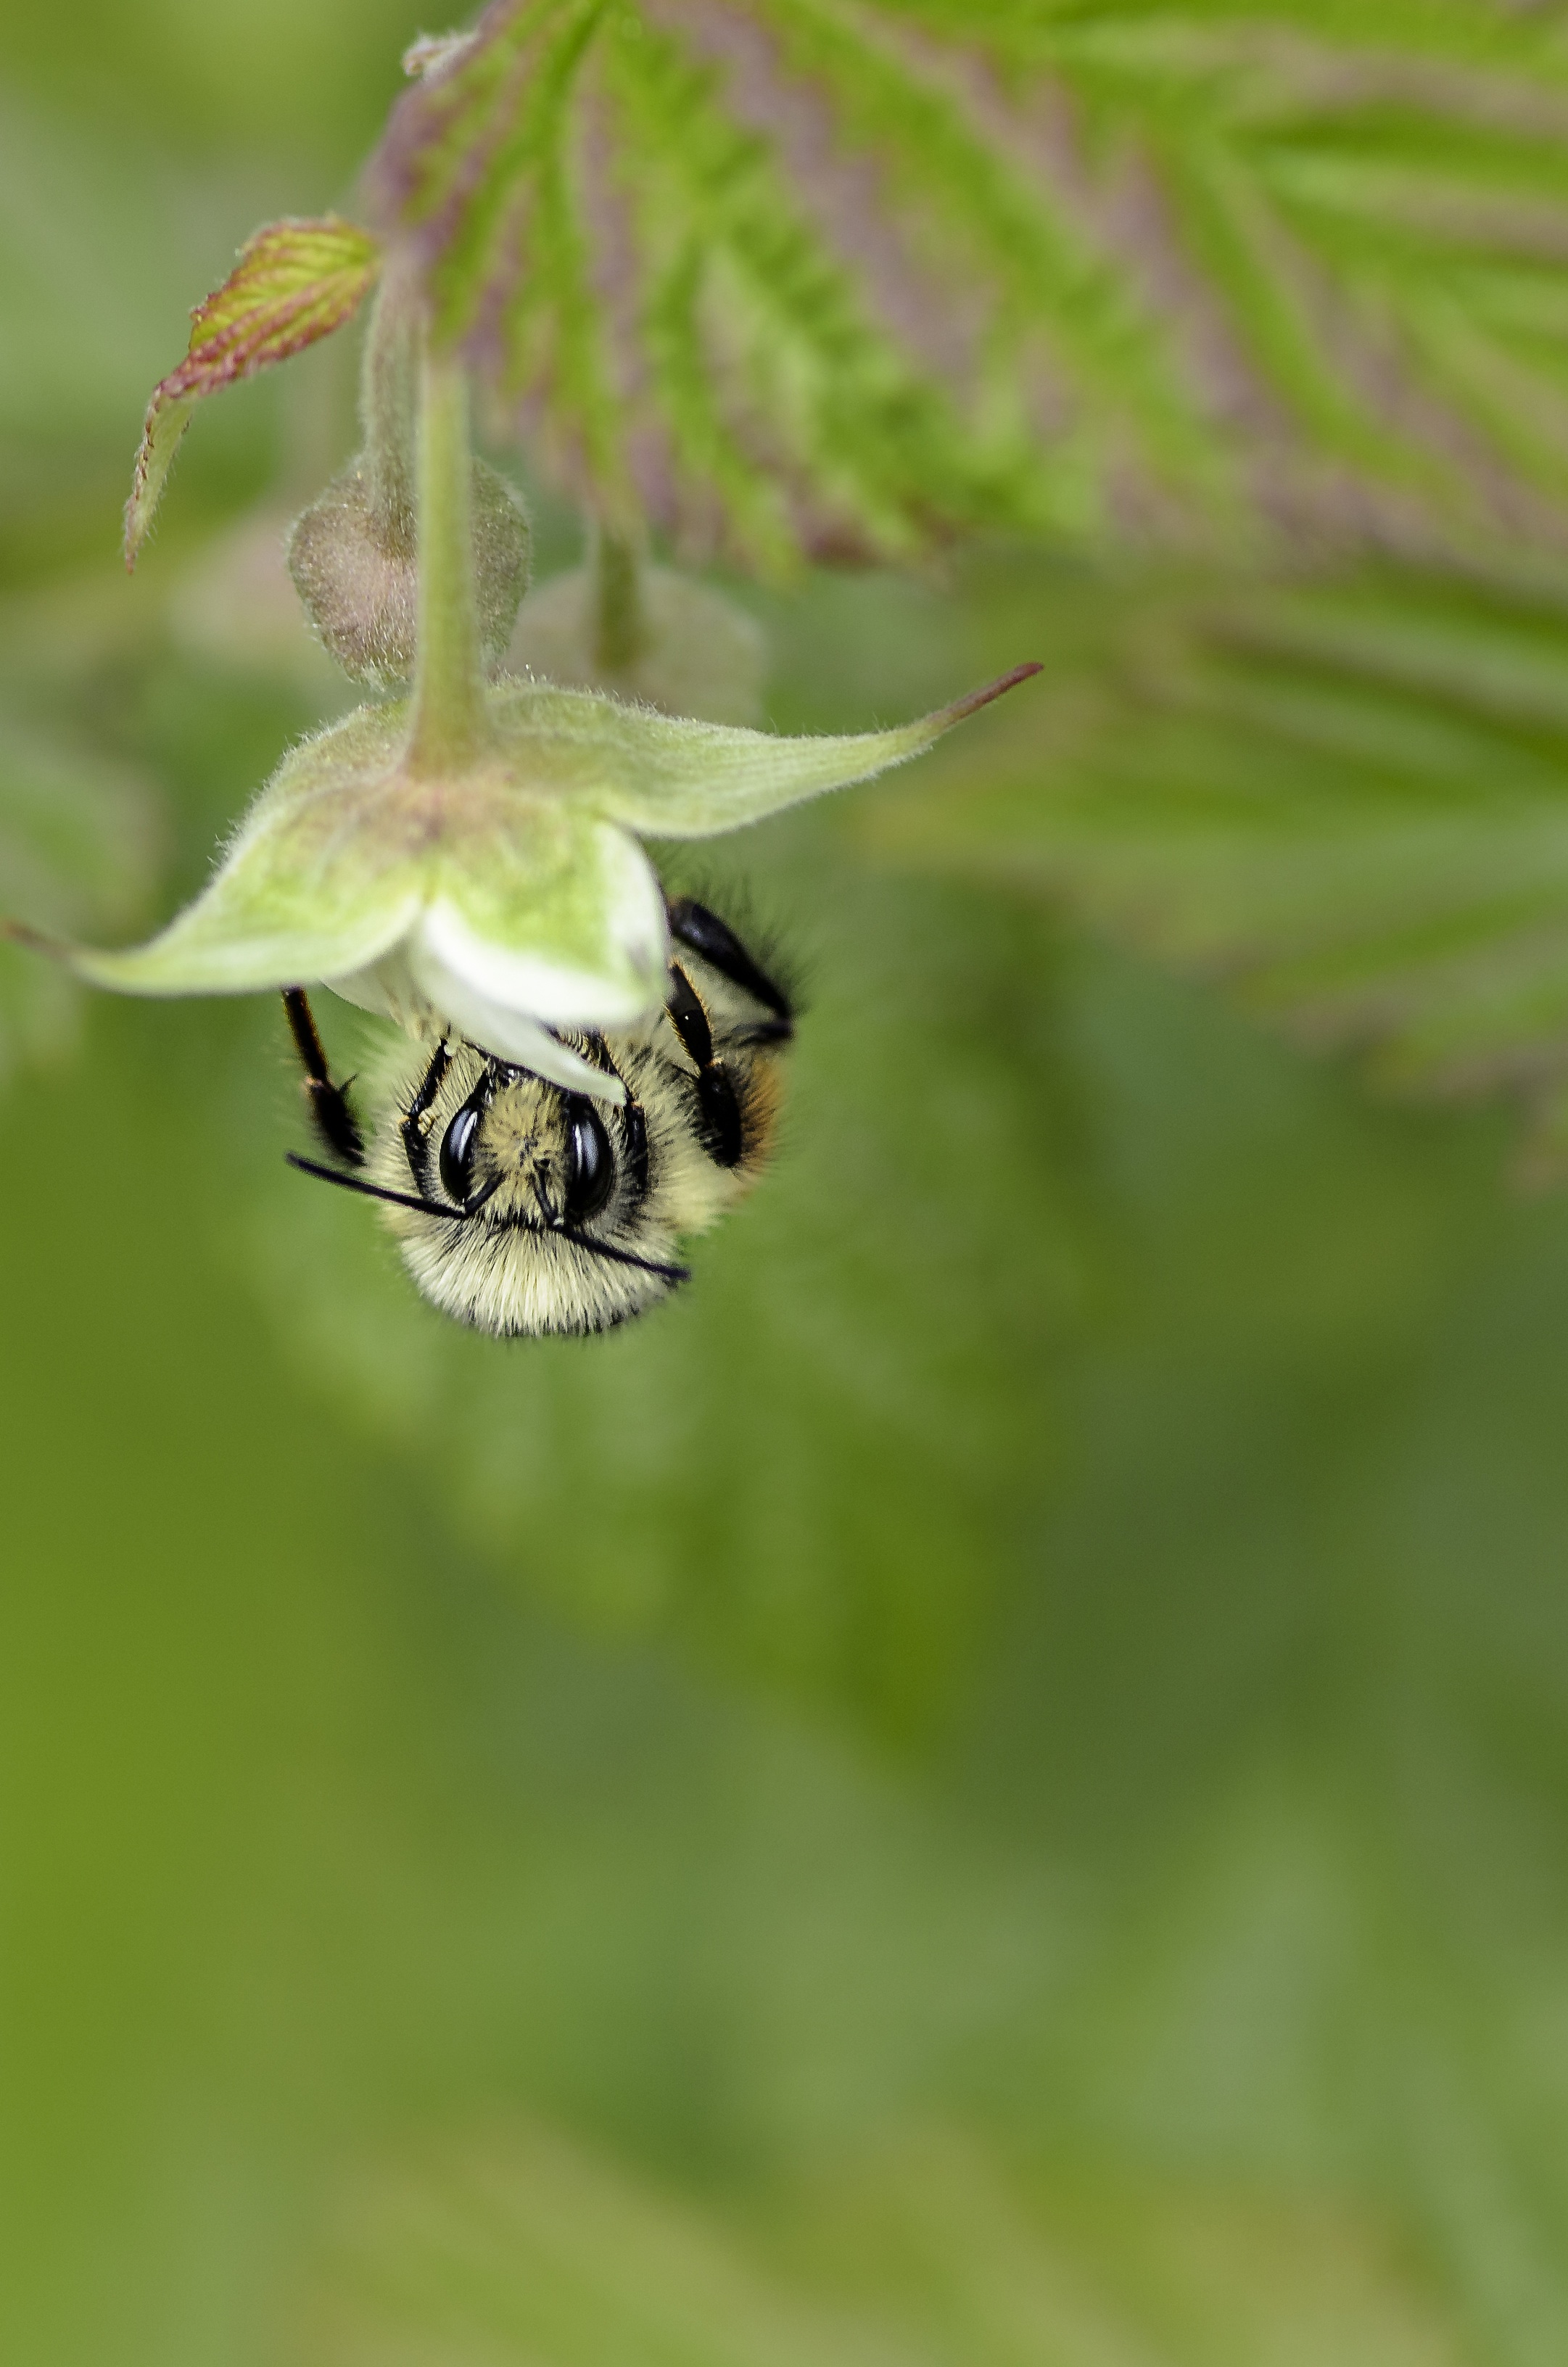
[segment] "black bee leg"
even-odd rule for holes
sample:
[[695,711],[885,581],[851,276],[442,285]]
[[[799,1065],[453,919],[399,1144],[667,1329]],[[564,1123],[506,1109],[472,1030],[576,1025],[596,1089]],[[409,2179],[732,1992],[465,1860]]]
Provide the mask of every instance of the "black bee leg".
[[708,1068],[713,1061],[711,1029],[706,1011],[684,970],[677,965],[671,965],[665,1008],[681,1043],[699,1070]]
[[346,1088],[333,1083],[324,1053],[306,994],[301,988],[283,989],[282,1000],[296,1049],[303,1070],[302,1091],[312,1128],[327,1152],[351,1166],[362,1166],[365,1156],[363,1138],[349,1104]]
[[651,1168],[649,1138],[645,1113],[619,1070],[602,1036],[596,1031],[589,1033],[589,1045],[599,1064],[621,1083],[626,1096],[620,1113],[623,1160],[635,1206],[645,1201],[650,1186]]
[[445,1037],[437,1045],[420,1084],[401,1122],[400,1132],[411,1174],[421,1193],[429,1193],[427,1143],[420,1122],[433,1103],[444,1079],[449,1060],[449,1049]]
[[775,1026],[767,1032],[776,1040],[787,1040],[792,1036],[794,1014],[789,996],[765,971],[726,923],[709,909],[690,897],[670,899],[667,907],[671,934],[774,1015]]
[[706,1011],[686,974],[678,965],[671,965],[666,1010],[681,1043],[697,1067],[697,1091],[704,1149],[716,1164],[730,1169],[739,1164],[744,1146],[741,1111],[733,1082],[722,1063],[714,1059],[711,1030]]

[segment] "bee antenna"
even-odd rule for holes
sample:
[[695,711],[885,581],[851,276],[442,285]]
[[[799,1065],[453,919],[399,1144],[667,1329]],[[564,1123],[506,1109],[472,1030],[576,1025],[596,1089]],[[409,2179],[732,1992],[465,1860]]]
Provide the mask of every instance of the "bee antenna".
[[558,1227],[549,1229],[554,1237],[562,1239],[597,1257],[647,1273],[677,1285],[690,1280],[690,1269],[680,1265],[647,1260],[610,1244],[597,1241],[585,1235]]
[[[384,1187],[289,1151],[285,1153],[286,1163],[302,1173],[357,1194],[453,1222],[470,1222],[477,1217],[483,1202],[477,1202],[466,1209],[445,1208],[431,1201]],[[562,1227],[541,1228],[524,1226],[516,1229],[539,1231],[542,1237],[560,1238],[601,1259],[642,1271],[678,1285],[691,1278],[687,1267],[648,1260]]]
[[376,1184],[367,1180],[329,1167],[290,1151],[285,1153],[286,1163],[298,1171],[314,1178],[366,1196],[452,1221],[465,1221],[469,1212],[454,1208],[445,1208],[433,1202]]

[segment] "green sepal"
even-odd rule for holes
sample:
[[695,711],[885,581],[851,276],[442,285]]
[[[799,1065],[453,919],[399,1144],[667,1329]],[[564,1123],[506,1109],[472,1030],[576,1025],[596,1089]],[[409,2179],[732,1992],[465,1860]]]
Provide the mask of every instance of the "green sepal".
[[422,899],[420,868],[377,821],[375,786],[395,761],[401,734],[390,710],[360,710],[326,734],[292,751],[252,808],[210,884],[163,933],[142,947],[112,953],[73,947],[67,956],[79,974],[98,985],[129,993],[155,996],[250,991],[307,980],[324,981],[374,963],[408,931]]
[[756,822],[800,802],[865,779],[920,754],[963,719],[1040,669],[1030,663],[948,706],[902,727],[861,734],[783,737],[741,728],[667,717],[593,693],[503,683],[493,697],[496,726],[506,746],[528,751],[531,776],[552,788],[591,800],[608,816],[641,833],[663,837],[706,837]]
[[119,953],[62,948],[77,973],[101,986],[150,996],[252,991],[295,983],[338,984],[398,956],[435,1008],[483,1034],[483,1013],[518,1012],[547,1025],[598,1026],[627,1023],[659,1003],[666,955],[664,906],[656,879],[637,842],[589,801],[559,795],[526,731],[451,776],[430,776],[405,761],[409,708],[402,704],[358,713],[290,754],[256,801],[209,888],[152,943]]

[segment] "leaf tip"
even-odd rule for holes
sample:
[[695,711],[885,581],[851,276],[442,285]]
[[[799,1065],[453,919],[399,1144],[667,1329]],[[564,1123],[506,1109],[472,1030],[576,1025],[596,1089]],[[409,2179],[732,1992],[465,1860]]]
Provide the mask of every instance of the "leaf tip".
[[950,728],[988,706],[1025,681],[1044,671],[1042,662],[1030,661],[1022,663],[983,686],[962,696],[940,710],[935,719],[943,730]]
[[0,940],[12,943],[27,950],[41,954],[58,961],[70,962],[73,957],[71,946],[28,923],[7,916],[0,915]]
[[334,214],[312,220],[287,218],[261,228],[247,242],[227,280],[194,309],[186,359],[156,386],[148,408],[125,515],[124,553],[128,572],[133,570],[178,444],[198,400],[292,357],[344,324],[353,315],[380,276],[380,245],[370,234]]
[[124,508],[123,553],[127,573],[131,572],[153,522],[174,457],[188,422],[193,402],[176,393],[171,379],[163,380],[154,391],[146,414],[133,470],[131,490]]
[[421,35],[403,52],[402,68],[406,78],[431,82],[463,57],[481,40],[480,31],[476,28],[437,35]]

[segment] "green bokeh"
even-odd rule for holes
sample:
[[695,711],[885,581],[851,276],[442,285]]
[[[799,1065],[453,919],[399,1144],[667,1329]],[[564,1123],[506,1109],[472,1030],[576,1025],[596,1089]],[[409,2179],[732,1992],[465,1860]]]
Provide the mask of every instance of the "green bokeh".
[[[299,1123],[279,1020],[263,1004],[89,1008],[80,1048],[7,1088],[0,1226],[0,2356],[40,2367],[1544,2367],[1568,2354],[1568,1210],[1509,1193],[1501,1124],[1387,1107],[1017,896],[876,861],[846,808],[767,826],[710,867],[801,969],[808,1004],[778,1170],[661,1316],[608,1342],[504,1348],[451,1332],[412,1299],[369,1213],[282,1169]],[[201,421],[138,583],[117,573],[116,514],[147,383],[177,347],[179,317],[258,212],[342,194],[417,20],[374,5],[164,6],[9,12],[3,108],[30,169],[0,164],[0,675],[8,707],[154,786],[169,805],[161,914],[203,877],[214,837],[329,692],[192,639],[177,593],[216,534],[299,462],[287,400],[258,387]],[[774,609],[776,723],[847,729],[917,709],[1067,629],[1072,589],[1015,564],[960,601],[894,583],[824,583]],[[121,305],[86,338],[74,299],[97,267]],[[571,558],[570,530],[545,515],[545,561]],[[349,1063],[360,1022],[324,1012]]]

